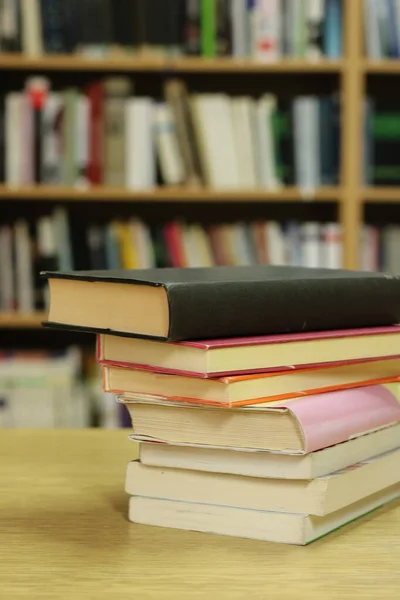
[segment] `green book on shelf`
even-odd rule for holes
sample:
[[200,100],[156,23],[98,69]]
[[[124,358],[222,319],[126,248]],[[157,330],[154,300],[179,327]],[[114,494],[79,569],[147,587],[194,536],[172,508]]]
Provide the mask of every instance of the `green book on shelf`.
[[216,57],[216,7],[215,0],[201,0],[201,45],[202,55],[205,57]]

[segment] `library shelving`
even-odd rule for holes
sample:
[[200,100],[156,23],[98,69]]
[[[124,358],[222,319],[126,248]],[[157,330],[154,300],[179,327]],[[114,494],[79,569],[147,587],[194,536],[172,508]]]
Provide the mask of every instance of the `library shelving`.
[[[343,267],[356,268],[360,266],[359,241],[365,204],[400,203],[400,187],[364,187],[362,181],[363,159],[362,155],[364,127],[362,105],[369,79],[379,75],[394,76],[400,73],[400,60],[371,60],[365,58],[363,20],[364,4],[362,0],[343,1],[343,57],[339,60],[320,59],[315,61],[289,58],[267,63],[239,59],[186,57],[172,59],[112,54],[106,58],[91,58],[73,55],[61,55],[25,56],[14,53],[0,53],[0,71],[5,79],[13,75],[45,73],[55,74],[61,82],[66,75],[70,85],[74,78],[97,73],[132,73],[137,81],[148,74],[164,76],[179,75],[181,79],[201,77],[197,86],[201,91],[201,85],[221,76],[219,83],[223,85],[222,76],[241,78],[262,78],[268,91],[270,78],[279,77],[281,81],[287,78],[287,86],[297,77],[300,81],[321,78],[320,90],[324,88],[324,78],[334,78],[339,91],[341,110],[340,172],[339,185],[319,188],[313,191],[287,187],[276,191],[254,190],[221,191],[203,188],[159,187],[149,191],[134,191],[122,188],[96,186],[86,189],[77,189],[72,187],[42,186],[15,188],[0,185],[0,204],[13,203],[14,207],[19,203],[39,202],[105,203],[113,200],[124,203],[180,203],[184,215],[185,204],[202,203],[209,205],[215,202],[230,204],[295,203],[306,202],[319,204],[336,202],[343,235]],[[44,315],[34,314],[29,316],[0,315],[0,327],[38,327]]]
[[2,312],[4,313],[0,313],[0,328],[6,329],[10,328],[15,329],[35,329],[40,328],[42,323],[46,318],[46,313],[38,312],[24,314],[14,313],[6,313]]
[[106,201],[133,202],[177,202],[181,203],[190,202],[202,202],[206,203],[215,202],[255,202],[259,203],[305,201],[330,202],[339,200],[340,188],[334,187],[321,187],[314,191],[302,191],[295,187],[284,187],[275,191],[271,190],[250,189],[221,191],[201,188],[175,187],[161,187],[148,191],[132,190],[102,186],[96,186],[81,190],[67,187],[38,185],[24,188],[16,188],[0,186],[0,202],[9,200],[16,201],[34,201],[38,200],[52,202],[68,201],[75,202],[102,202]]

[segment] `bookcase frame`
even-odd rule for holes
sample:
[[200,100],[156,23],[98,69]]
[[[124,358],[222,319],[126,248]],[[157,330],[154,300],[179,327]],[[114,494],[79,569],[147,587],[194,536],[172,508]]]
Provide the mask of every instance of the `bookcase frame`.
[[[104,202],[113,199],[123,202],[148,203],[178,202],[182,204],[193,202],[205,204],[215,202],[231,203],[332,202],[337,203],[339,219],[343,232],[343,266],[354,270],[359,264],[359,241],[365,203],[400,203],[400,187],[375,187],[365,188],[362,184],[362,167],[363,127],[362,104],[366,88],[366,80],[369,75],[400,74],[400,60],[371,61],[365,58],[363,39],[363,0],[343,0],[344,10],[343,19],[344,51],[342,59],[313,62],[293,59],[285,59],[269,64],[227,58],[209,59],[194,57],[167,59],[132,57],[118,55],[103,59],[95,59],[66,55],[42,56],[36,58],[15,54],[0,54],[0,72],[15,71],[38,72],[115,72],[124,73],[167,72],[180,75],[202,73],[212,74],[225,73],[235,73],[239,77],[245,77],[247,73],[314,74],[318,76],[331,73],[338,75],[341,110],[341,144],[340,185],[333,187],[321,187],[310,196],[295,187],[286,187],[276,192],[260,190],[220,191],[201,189],[160,187],[150,192],[134,191],[121,188],[93,187],[85,191],[59,186],[40,186],[12,189],[0,184],[0,203],[26,201]],[[9,327],[33,328],[40,325],[43,315],[14,315],[0,314],[0,328]]]

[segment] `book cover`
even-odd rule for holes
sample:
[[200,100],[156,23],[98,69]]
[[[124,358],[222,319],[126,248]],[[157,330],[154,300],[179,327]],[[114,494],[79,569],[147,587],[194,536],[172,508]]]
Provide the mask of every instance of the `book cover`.
[[[89,271],[42,273],[50,281],[50,294],[53,287],[61,286],[70,294],[70,303],[81,293],[95,294],[96,302],[104,302],[104,295],[98,293],[102,286],[116,285],[115,293],[126,291],[124,285],[131,285],[132,327],[129,332],[119,321],[121,315],[100,310],[94,315],[79,314],[78,318],[68,314],[69,308],[60,296],[54,296],[48,325],[127,335],[127,334],[174,341],[246,336],[392,325],[400,322],[400,277],[388,274],[326,269],[310,269],[299,267],[255,266],[251,267],[225,267],[174,269],[155,269],[120,271]],[[141,323],[134,324],[136,317],[134,312],[135,300],[147,292],[158,299],[153,305],[160,322],[149,334]],[[67,312],[58,319],[57,310]]]

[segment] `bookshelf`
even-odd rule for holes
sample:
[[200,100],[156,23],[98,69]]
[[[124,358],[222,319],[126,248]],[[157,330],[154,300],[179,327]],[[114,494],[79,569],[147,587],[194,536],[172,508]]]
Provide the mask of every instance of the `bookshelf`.
[[102,59],[89,58],[66,55],[45,56],[35,58],[3,53],[0,57],[0,68],[4,70],[37,70],[42,72],[55,71],[62,71],[117,72],[123,73],[132,72],[155,72],[166,71],[180,73],[188,72],[193,73],[199,72],[210,73],[237,72],[242,74],[255,73],[297,73],[338,73],[342,72],[346,64],[344,60],[334,60],[322,59],[314,62],[298,59],[285,59],[278,62],[262,63],[251,60],[242,60],[230,58],[223,58],[219,59],[190,57],[178,59],[151,58],[141,57],[134,58],[117,55]]
[[36,201],[57,202],[61,201],[82,202],[105,202],[109,201],[136,202],[177,202],[181,203],[190,202],[253,202],[259,203],[304,201],[315,202],[328,202],[337,201],[340,196],[340,187],[323,187],[311,192],[303,192],[295,187],[284,187],[275,191],[267,191],[255,189],[232,191],[209,190],[202,188],[172,187],[160,187],[150,191],[134,191],[125,189],[102,186],[92,187],[86,190],[78,190],[73,188],[58,186],[41,186],[21,188],[9,188],[5,186],[0,186],[0,202],[9,200],[16,201]]
[[[24,75],[48,73],[57,77],[60,82],[65,75],[69,82],[92,73],[133,73],[136,81],[149,76],[178,76],[184,80],[186,76],[194,81],[199,77],[198,89],[205,82],[212,82],[220,76],[266,81],[265,86],[269,91],[269,78],[279,77],[290,85],[296,76],[301,83],[303,75],[306,81],[320,82],[322,90],[324,78],[334,78],[340,94],[341,116],[340,185],[319,188],[314,191],[303,191],[295,187],[284,187],[275,191],[254,189],[235,191],[180,187],[158,187],[148,191],[133,191],[117,187],[94,187],[84,190],[68,187],[42,186],[15,188],[0,185],[0,203],[4,206],[11,203],[15,213],[17,204],[43,202],[51,204],[59,202],[88,204],[120,202],[126,204],[179,204],[184,215],[185,206],[195,203],[237,205],[243,203],[254,204],[332,204],[336,206],[343,233],[343,267],[356,268],[360,265],[359,240],[365,204],[400,204],[400,187],[364,187],[362,183],[362,158],[361,154],[363,130],[362,103],[370,77],[394,76],[400,73],[400,60],[371,60],[365,58],[363,38],[363,0],[343,1],[343,57],[339,60],[324,59],[313,61],[288,58],[266,64],[248,60],[191,57],[167,59],[145,55],[126,56],[116,52],[103,59],[63,55],[29,57],[17,54],[0,53],[0,73],[5,77],[16,77],[19,82]],[[24,317],[0,315],[0,327],[37,327],[43,315]]]
[[41,323],[46,319],[46,313],[38,312],[27,314],[18,314],[6,313],[2,312],[4,313],[0,313],[0,328],[7,329],[37,329],[41,327]]

